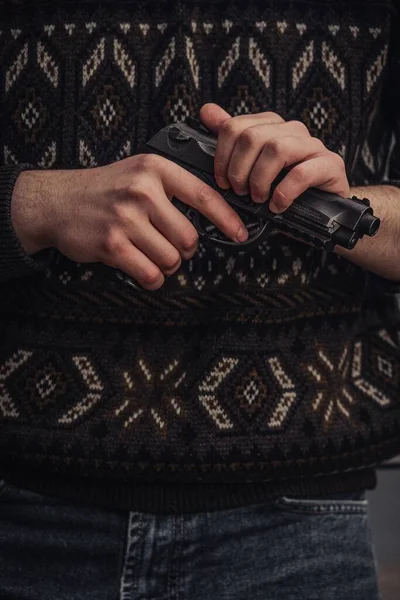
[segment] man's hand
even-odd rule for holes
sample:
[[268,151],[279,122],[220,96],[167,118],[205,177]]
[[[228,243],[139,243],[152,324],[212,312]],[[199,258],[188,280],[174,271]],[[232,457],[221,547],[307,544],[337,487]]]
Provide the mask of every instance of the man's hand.
[[288,168],[289,172],[275,189],[269,204],[270,209],[277,212],[283,211],[303,192],[311,186],[346,197],[356,196],[368,198],[375,213],[381,220],[381,226],[377,235],[372,238],[366,237],[359,242],[354,250],[348,250],[338,247],[336,251],[347,259],[386,278],[400,281],[400,189],[389,186],[372,186],[350,190],[343,161],[340,156],[327,149],[320,140],[311,137],[305,125],[296,121],[285,122],[280,116],[272,112],[232,117],[216,104],[206,104],[200,114],[202,122],[218,136],[215,164],[215,175],[221,188],[232,187],[237,194],[246,194],[250,192],[255,202],[267,200],[271,184],[283,168]]
[[[165,276],[176,272],[183,259],[191,258],[197,249],[198,234],[188,219],[171,204],[173,195],[204,214],[229,237],[236,241],[246,241],[247,233],[240,218],[218,193],[182,168],[170,161],[154,155],[138,155],[108,166],[94,169],[71,171],[28,171],[21,174],[15,187],[12,204],[12,219],[16,233],[29,254],[48,247],[55,247],[76,262],[101,262],[124,271],[147,289],[157,289],[163,284]],[[343,160],[310,135],[305,125],[296,121],[285,122],[279,115],[272,112],[232,117],[216,104],[208,104],[202,107],[200,116],[203,123],[218,136],[215,160],[215,175],[221,188],[232,188],[238,194],[251,193],[254,202],[264,202],[269,198],[271,185],[284,167],[289,171],[275,188],[269,207],[276,212],[284,211],[303,192],[311,186],[346,197],[351,196]],[[364,189],[362,195],[370,198],[375,211],[382,221],[382,227],[375,238],[362,240],[353,251],[340,251],[346,258],[385,277],[400,280],[400,192],[397,188],[377,187]]]
[[232,117],[216,104],[205,104],[200,113],[200,117],[205,126],[218,135],[218,139],[215,160],[215,175],[218,185],[225,189],[231,187],[239,195],[250,193],[254,202],[265,202],[269,197],[271,184],[285,167],[290,171],[276,187],[270,201],[269,208],[275,212],[281,212],[288,208],[297,197],[311,186],[346,197],[351,196],[343,160],[339,155],[327,149],[321,140],[311,136],[306,126],[298,121],[285,121],[277,114],[270,112]]
[[167,159],[151,154],[134,156],[108,166],[93,169],[70,171],[25,171],[18,178],[12,198],[12,218],[15,231],[26,251],[31,254],[48,247],[54,247],[76,262],[100,262],[122,270],[147,289],[157,289],[164,283],[164,276],[172,275],[179,267],[182,259],[190,259],[197,249],[198,235],[192,224],[171,202],[172,196],[193,207],[206,216],[229,237],[236,241],[245,241],[248,235],[243,223],[237,214],[217,192],[193,175]]

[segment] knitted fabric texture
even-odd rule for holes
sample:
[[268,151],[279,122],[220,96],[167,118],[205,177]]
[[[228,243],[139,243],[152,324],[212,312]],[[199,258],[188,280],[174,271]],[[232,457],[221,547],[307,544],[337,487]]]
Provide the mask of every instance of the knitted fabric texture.
[[[234,256],[219,249],[203,248],[156,292],[137,292],[119,281],[111,268],[75,263],[55,252],[47,269],[24,255],[9,233],[0,247],[2,286],[0,298],[0,454],[2,463],[47,474],[123,481],[216,482],[281,481],[360,469],[400,451],[400,352],[367,305],[368,274],[348,261],[275,234],[249,254]],[[2,2],[0,46],[0,202],[8,207],[18,166],[25,164],[44,169],[97,167],[127,157],[161,127],[197,114],[203,103],[214,100],[233,115],[272,110],[287,118],[303,120],[311,132],[344,158],[352,184],[375,184],[400,177],[400,161],[395,140],[398,118],[395,112],[400,72],[391,39],[396,18],[389,2],[167,2]],[[10,230],[8,208],[2,208],[1,235]],[[17,256],[20,261],[20,277],[15,278]]]

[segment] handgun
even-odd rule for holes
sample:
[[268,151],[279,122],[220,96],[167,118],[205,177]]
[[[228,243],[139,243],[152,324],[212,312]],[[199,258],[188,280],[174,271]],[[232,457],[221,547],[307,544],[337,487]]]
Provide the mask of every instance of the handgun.
[[[227,249],[244,252],[261,243],[274,230],[281,231],[329,252],[333,251],[336,245],[352,250],[364,235],[371,236],[376,234],[380,226],[380,219],[374,215],[368,199],[348,198],[314,188],[310,188],[299,196],[288,209],[278,214],[269,210],[268,201],[262,204],[253,202],[250,195],[240,197],[231,189],[226,190],[218,187],[214,174],[214,160],[217,142],[217,138],[197,119],[189,117],[186,122],[168,125],[155,134],[145,146],[144,151],[162,156],[176,163],[192,173],[219,192],[241,217],[246,216],[251,223],[251,233],[247,241],[240,243],[231,241],[213,227],[209,220],[193,208],[174,198],[173,203],[191,220],[197,231],[201,240]],[[285,173],[281,173],[271,187],[271,197],[274,189]]]
[[[380,219],[375,216],[367,198],[360,199],[355,196],[347,198],[315,188],[310,188],[303,193],[282,213],[277,214],[269,210],[268,200],[262,204],[253,202],[250,196],[239,196],[231,189],[223,189],[218,186],[214,174],[214,158],[218,139],[198,120],[189,116],[186,122],[168,125],[155,134],[145,145],[140,148],[140,153],[154,153],[169,159],[189,171],[219,192],[222,196],[250,225],[251,234],[246,242],[239,243],[228,239],[203,215],[192,207],[185,204],[176,198],[172,199],[173,204],[191,220],[203,242],[220,246],[231,251],[245,252],[264,241],[274,230],[282,232],[331,253],[337,245],[352,250],[364,235],[372,237],[379,231]],[[390,286],[390,282],[382,279],[380,286],[374,284],[375,292],[373,304],[378,305],[381,318],[391,332],[395,332],[393,337],[400,345],[400,283]],[[117,277],[138,291],[144,290],[125,273],[117,271]],[[288,172],[283,170],[271,186],[270,199],[277,184]]]

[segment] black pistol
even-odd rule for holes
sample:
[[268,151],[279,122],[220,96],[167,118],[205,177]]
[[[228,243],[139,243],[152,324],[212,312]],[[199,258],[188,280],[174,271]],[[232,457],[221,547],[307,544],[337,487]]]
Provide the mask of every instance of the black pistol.
[[[245,243],[236,243],[216,233],[216,228],[199,212],[177,200],[173,199],[174,204],[191,220],[198,232],[201,239],[232,250],[245,251],[262,242],[273,229],[287,233],[299,239],[330,252],[338,245],[351,250],[364,235],[372,236],[376,234],[380,225],[380,220],[374,215],[368,199],[346,198],[314,188],[309,189],[298,197],[289,208],[282,213],[276,214],[269,210],[267,202],[261,204],[253,202],[250,196],[237,196],[232,189],[226,190],[219,188],[214,178],[214,159],[217,140],[197,119],[189,118],[186,122],[170,125],[162,129],[146,144],[144,151],[160,155],[178,164],[204,181],[219,192],[232,207],[242,216],[246,216],[252,222],[251,233]],[[271,187],[271,194],[278,180]]]

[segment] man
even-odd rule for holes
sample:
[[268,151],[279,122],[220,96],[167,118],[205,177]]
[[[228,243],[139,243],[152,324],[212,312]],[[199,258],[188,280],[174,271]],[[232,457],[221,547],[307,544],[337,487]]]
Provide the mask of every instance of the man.
[[[386,280],[400,280],[400,214],[397,81],[396,14],[389,2],[253,2],[103,2],[7,3],[2,18],[2,140],[4,163],[0,170],[2,299],[1,410],[1,462],[0,589],[3,597],[32,598],[205,598],[377,598],[377,587],[363,491],[375,486],[374,464],[400,450],[399,349],[377,321],[369,302],[372,272]],[[199,113],[203,123],[219,137],[214,166],[218,183],[281,212],[311,185],[344,196],[368,197],[383,225],[375,238],[362,240],[353,251],[328,254],[282,235],[274,235],[250,253],[236,256],[199,245],[193,225],[170,203],[173,196],[201,211],[231,240],[246,240],[246,225],[217,192],[166,159],[134,153],[162,125]],[[132,290],[115,276],[118,268],[142,285],[143,292]],[[283,167],[290,169],[270,198],[270,186]]]

